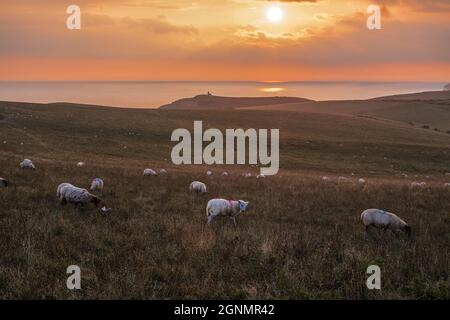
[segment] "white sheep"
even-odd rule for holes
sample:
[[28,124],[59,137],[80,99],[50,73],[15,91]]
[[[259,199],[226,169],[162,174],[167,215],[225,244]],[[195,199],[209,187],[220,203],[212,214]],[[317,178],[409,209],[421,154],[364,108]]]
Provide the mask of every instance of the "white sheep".
[[146,176],[156,176],[158,175],[156,171],[152,169],[147,168],[147,169],[144,170],[143,175]]
[[344,182],[348,183],[352,181],[348,178],[344,177],[342,177],[342,176],[338,178],[339,183],[340,182]]
[[450,187],[450,183],[444,183],[444,187]]
[[[96,196],[90,193],[85,189],[79,188],[69,183],[63,183],[58,186],[57,191],[57,195],[61,203],[61,204],[72,203],[76,205],[86,205],[92,202],[97,208],[100,204],[104,204],[103,200],[100,199]],[[104,213],[108,212],[111,210],[106,208],[105,204],[101,209]]]
[[33,170],[35,169],[35,165],[33,163],[30,159],[25,159],[20,163],[20,167],[23,169],[33,169]]
[[390,230],[394,232],[401,231],[406,232],[404,233],[410,234],[411,230],[410,226],[404,221],[395,214],[378,209],[368,209],[362,212],[361,217],[362,221],[366,228],[366,232],[371,227],[379,228],[385,230]]
[[224,177],[228,177],[229,176],[228,171],[227,173],[226,171],[222,173],[223,178]]
[[189,189],[189,190],[198,193],[206,193],[207,191],[206,185],[203,183],[199,181],[194,181],[190,184]]
[[411,185],[411,187],[422,187],[426,186],[426,182],[412,182]]
[[323,181],[329,181],[332,179],[328,178],[330,177],[324,176],[322,178]]
[[95,191],[98,190],[103,191],[104,186],[104,182],[103,180],[99,178],[95,178],[91,183],[90,189],[91,191]]
[[167,170],[165,169],[161,169],[158,171],[162,174],[167,174]]
[[8,181],[5,179],[0,177],[0,188],[5,187],[9,186],[8,185]]
[[208,226],[212,222],[214,218],[220,215],[230,217],[236,227],[237,224],[236,221],[236,217],[241,213],[247,211],[249,203],[245,201],[241,200],[236,201],[232,200],[218,199],[213,199],[208,202],[206,209],[207,220]]
[[86,164],[83,162],[78,162],[77,165],[78,167],[82,167]]
[[366,180],[362,178],[361,177],[358,181],[358,182],[360,185],[364,185],[366,182]]
[[255,177],[258,179],[264,179],[266,176],[264,174],[260,174]]
[[245,173],[244,176],[245,178],[249,178],[253,176],[252,175],[251,173]]
[[212,171],[208,170],[206,173],[207,176],[212,176],[213,175]]

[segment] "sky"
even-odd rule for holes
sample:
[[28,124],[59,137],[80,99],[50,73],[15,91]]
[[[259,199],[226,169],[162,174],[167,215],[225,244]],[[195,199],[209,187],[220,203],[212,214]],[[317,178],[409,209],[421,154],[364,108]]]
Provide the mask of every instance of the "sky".
[[[260,0],[10,0],[2,0],[0,11],[0,81],[84,81],[154,80],[295,81],[450,81],[450,0],[286,0],[282,1]],[[371,3],[381,6],[382,30],[368,30],[366,23],[368,17],[367,8]],[[66,27],[67,7],[74,4],[81,8],[81,30],[70,30]],[[268,15],[275,8],[276,15]]]

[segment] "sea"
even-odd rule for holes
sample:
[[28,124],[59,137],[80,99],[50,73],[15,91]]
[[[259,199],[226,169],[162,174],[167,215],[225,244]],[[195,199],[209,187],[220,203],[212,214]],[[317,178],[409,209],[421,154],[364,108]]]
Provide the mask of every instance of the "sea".
[[11,101],[45,103],[65,102],[129,108],[156,108],[182,98],[192,97],[196,95],[209,93],[219,96],[248,97],[291,96],[320,100],[352,100],[367,99],[381,96],[428,91],[442,90],[446,83],[440,82],[320,82],[252,82],[230,81],[225,82],[201,81],[142,81],[84,82],[79,81],[75,82],[0,82],[0,101]]

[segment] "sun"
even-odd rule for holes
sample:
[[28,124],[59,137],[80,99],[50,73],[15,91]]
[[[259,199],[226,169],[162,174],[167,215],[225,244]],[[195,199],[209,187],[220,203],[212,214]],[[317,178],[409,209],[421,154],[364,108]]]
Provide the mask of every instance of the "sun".
[[278,23],[282,21],[284,16],[284,12],[283,11],[280,7],[276,6],[271,6],[273,7],[269,7],[266,11],[266,16],[269,22],[274,23]]

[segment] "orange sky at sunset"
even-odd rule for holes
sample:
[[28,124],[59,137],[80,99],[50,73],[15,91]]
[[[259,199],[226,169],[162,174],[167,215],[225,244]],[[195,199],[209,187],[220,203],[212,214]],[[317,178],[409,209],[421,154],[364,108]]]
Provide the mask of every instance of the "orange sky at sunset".
[[[316,80],[423,81],[450,81],[450,0],[387,0],[383,1],[349,0],[290,0],[280,1],[258,0],[75,0],[68,1],[51,0],[4,0],[0,12],[0,80],[243,80],[273,81]],[[382,30],[371,30],[366,29],[367,9],[368,4],[379,4],[382,8]],[[67,16],[66,9],[71,3],[81,7],[81,30],[68,30],[65,24]],[[267,15],[270,7],[280,9],[283,17]]]

